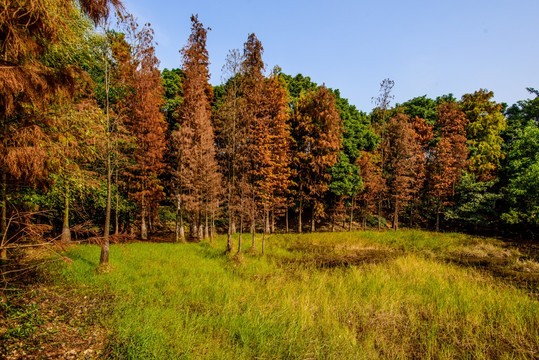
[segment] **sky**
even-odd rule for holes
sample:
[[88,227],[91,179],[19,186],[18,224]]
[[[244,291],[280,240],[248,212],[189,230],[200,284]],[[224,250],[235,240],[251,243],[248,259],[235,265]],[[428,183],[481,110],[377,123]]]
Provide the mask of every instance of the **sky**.
[[264,59],[267,74],[278,64],[286,74],[309,76],[315,82],[340,91],[341,95],[362,111],[370,112],[374,106],[371,99],[378,95],[380,83],[385,77],[394,80],[394,102],[401,103],[418,96],[426,95],[433,98],[450,93],[457,97],[484,88],[494,92],[496,101],[511,104],[530,97],[526,87],[539,88],[539,41],[537,35],[538,0],[448,0],[444,1],[396,0],[377,1],[359,0],[308,1],[304,0],[272,1],[240,0],[197,0],[193,1],[139,0],[124,0],[124,5],[138,20],[139,24],[150,23],[155,32],[156,52],[161,62],[160,69],[182,67],[179,51],[186,43],[190,33],[190,14],[198,14],[201,22],[209,28],[207,44],[210,58],[211,84],[216,85],[223,82],[221,70],[230,49],[241,49],[249,34],[254,32],[264,47]]

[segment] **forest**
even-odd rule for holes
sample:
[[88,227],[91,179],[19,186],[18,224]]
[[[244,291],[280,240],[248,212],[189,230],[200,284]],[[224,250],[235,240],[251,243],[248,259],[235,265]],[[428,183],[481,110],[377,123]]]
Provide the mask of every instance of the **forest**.
[[227,81],[219,86],[209,85],[209,55],[206,48],[207,28],[193,15],[191,35],[180,52],[178,68],[159,71],[151,26],[138,24],[116,1],[119,22],[113,26],[106,21],[110,6],[91,1],[78,7],[59,1],[54,9],[39,3],[4,6],[2,18],[1,159],[1,255],[6,260],[8,250],[29,238],[28,231],[63,242],[92,237],[103,244],[103,262],[107,261],[106,248],[111,236],[128,235],[145,240],[174,222],[175,241],[200,240],[221,232],[229,234],[228,250],[232,250],[232,234],[239,233],[238,251],[242,251],[242,233],[251,233],[254,247],[255,232],[334,230],[338,229],[415,227],[439,231],[445,229],[488,234],[533,237],[539,226],[539,150],[538,137],[539,91],[529,87],[530,97],[510,106],[492,100],[494,93],[483,88],[456,99],[451,93],[431,99],[423,95],[393,106],[393,80],[383,80],[370,113],[360,111],[337,91],[312,82],[308,76],[284,74],[278,66],[268,71],[263,61],[263,46],[254,33],[249,35],[242,49],[231,49],[222,72]]
[[[242,265],[244,254],[267,254],[270,239],[282,245],[307,246],[303,242],[280,236],[322,232],[332,239],[333,233],[362,232],[376,239],[365,242],[387,245],[376,233],[394,233],[399,240],[426,231],[433,235],[453,232],[535,242],[539,229],[539,90],[528,88],[529,98],[510,104],[494,101],[494,92],[480,88],[458,97],[446,93],[434,99],[421,95],[402,103],[394,103],[394,80],[382,78],[379,89],[373,89],[372,109],[366,113],[350,103],[340,91],[313,82],[308,75],[287,75],[278,65],[270,69],[263,59],[264,46],[254,33],[249,34],[242,48],[230,49],[222,72],[223,84],[210,85],[209,54],[206,45],[208,29],[195,14],[191,18],[191,33],[178,53],[178,68],[160,70],[152,26],[139,24],[119,0],[58,0],[0,1],[0,209],[0,285],[8,292],[25,250],[53,244],[63,252],[72,244],[90,243],[99,246],[99,264],[102,269],[114,256],[123,257],[110,246],[134,241],[223,244],[212,256],[223,253]],[[527,349],[526,357],[537,355],[536,331],[515,349]],[[425,356],[430,350],[396,350],[381,357]],[[536,301],[523,298],[528,310],[530,329],[538,322]],[[314,358],[339,357],[339,344],[328,354],[322,345]],[[490,353],[475,349],[457,353],[456,357]],[[117,358],[150,358],[116,350]],[[311,348],[307,344],[297,352],[279,353],[279,357],[296,356]],[[252,351],[245,358],[271,354],[272,350]],[[404,260],[396,265],[414,267]],[[383,259],[394,259],[390,250]],[[293,255],[282,255],[291,263]],[[397,251],[408,251],[409,244]],[[323,246],[315,241],[308,246]]]

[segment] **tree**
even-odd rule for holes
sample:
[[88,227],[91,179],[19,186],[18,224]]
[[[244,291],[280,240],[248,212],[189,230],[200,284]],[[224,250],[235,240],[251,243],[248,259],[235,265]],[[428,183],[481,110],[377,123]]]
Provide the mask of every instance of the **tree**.
[[358,195],[358,200],[363,204],[362,217],[362,226],[364,231],[366,229],[367,217],[371,211],[375,211],[377,200],[381,197],[380,192],[385,191],[386,187],[386,181],[382,174],[382,169],[380,165],[380,161],[373,153],[362,151],[356,162],[357,162],[361,171],[361,176],[364,186],[362,190]]
[[148,24],[139,30],[136,22],[132,18],[128,24],[128,33],[134,42],[131,46],[131,66],[127,67],[130,71],[123,75],[131,79],[132,95],[124,99],[126,112],[125,125],[135,139],[136,147],[133,157],[133,161],[127,169],[126,174],[128,178],[132,196],[138,203],[141,213],[141,239],[146,240],[148,236],[146,218],[158,207],[158,202],[163,196],[163,190],[158,177],[164,169],[165,165],[163,158],[165,150],[165,130],[166,126],[161,108],[163,104],[164,91],[158,67],[159,62],[155,55],[155,49],[153,43],[153,31]]
[[[245,171],[245,163],[239,156],[247,153],[241,150],[246,146],[246,129],[242,122],[245,102],[241,96],[240,89],[242,56],[239,50],[235,49],[229,52],[222,72],[227,79],[224,89],[224,93],[217,106],[215,117],[216,140],[218,159],[226,190],[226,206],[228,218],[227,243],[226,252],[232,252],[232,235],[235,231],[235,219],[237,212],[243,220],[241,205],[241,186],[240,181],[244,180],[241,174]],[[241,248],[241,236],[238,248]]]
[[507,117],[508,127],[504,135],[507,140],[506,147],[507,157],[503,167],[502,178],[505,184],[504,197],[508,203],[508,207],[501,216],[502,220],[510,224],[516,224],[537,227],[539,223],[539,194],[538,190],[539,168],[539,91],[528,87],[529,92],[536,96],[532,99],[519,101],[507,110]]
[[459,182],[462,172],[466,167],[467,154],[466,141],[466,128],[468,121],[464,114],[455,102],[444,102],[437,106],[437,123],[441,130],[440,139],[433,153],[433,157],[430,172],[430,186],[429,193],[432,197],[436,212],[436,231],[439,231],[440,223],[440,216],[443,212],[444,208],[452,205],[455,192],[455,186]]
[[385,141],[387,141],[387,165],[389,176],[388,183],[393,202],[394,215],[393,216],[393,226],[394,230],[398,230],[399,224],[399,214],[404,207],[412,198],[414,187],[414,181],[421,178],[421,174],[417,174],[421,171],[421,165],[423,161],[420,146],[416,139],[417,135],[407,115],[399,113],[390,118],[387,125],[387,136]]
[[[380,160],[380,167],[382,171],[382,177],[387,178],[386,174],[385,174],[387,146],[388,142],[386,140],[386,128],[390,104],[394,97],[391,93],[394,86],[394,81],[388,78],[384,79],[380,85],[379,94],[375,99],[373,96],[372,100],[376,107],[373,110],[371,114],[371,120],[375,133],[379,136],[380,140],[376,149],[375,148],[376,155]],[[387,189],[381,189],[378,193],[379,196],[378,201],[378,230],[381,230],[382,205]]]
[[293,163],[295,172],[296,193],[298,198],[298,231],[302,232],[302,215],[304,204],[309,201],[312,205],[312,215],[311,230],[315,232],[315,223],[317,219],[323,216],[325,212],[323,199],[325,194],[328,190],[331,177],[329,169],[336,164],[341,146],[342,123],[336,108],[335,97],[328,89],[323,86],[314,91],[309,91],[300,97],[294,109],[291,121]]
[[183,87],[184,102],[181,114],[179,118],[179,129],[173,132],[173,142],[178,155],[177,159],[179,166],[179,176],[177,180],[177,187],[181,190],[182,201],[190,215],[190,234],[192,238],[201,239],[204,235],[203,220],[207,219],[209,213],[214,205],[220,185],[220,177],[215,157],[214,134],[211,122],[211,109],[212,89],[209,84],[208,55],[206,45],[207,31],[199,21],[197,16],[191,16],[192,27],[190,36],[187,44],[181,51],[183,59],[183,69],[185,76]]
[[461,101],[461,107],[469,121],[467,129],[467,134],[469,154],[469,170],[478,176],[479,180],[484,181],[490,180],[494,178],[504,156],[501,145],[503,141],[501,134],[506,126],[506,122],[502,112],[503,110],[503,105],[490,100],[494,96],[493,92],[484,89],[480,89],[472,94],[463,94]]

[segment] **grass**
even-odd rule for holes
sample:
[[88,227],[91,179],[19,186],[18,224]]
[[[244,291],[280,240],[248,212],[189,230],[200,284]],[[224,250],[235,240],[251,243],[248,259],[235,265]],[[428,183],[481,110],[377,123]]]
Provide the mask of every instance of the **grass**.
[[[111,246],[111,270],[95,275],[100,248],[93,246],[78,246],[66,254],[74,261],[57,269],[61,274],[60,280],[65,286],[109,292],[113,308],[112,316],[105,321],[111,332],[105,354],[111,358],[150,359],[264,359],[285,358],[322,359],[431,358],[436,359],[469,358],[536,358],[539,354],[539,302],[529,293],[475,268],[462,266],[447,260],[468,257],[512,259],[503,264],[514,271],[520,253],[503,247],[500,241],[457,234],[440,234],[418,231],[372,232],[273,235],[267,238],[267,255],[247,255],[240,261],[223,255],[225,237],[220,237],[215,244],[137,243]],[[536,265],[526,262],[527,269]]]

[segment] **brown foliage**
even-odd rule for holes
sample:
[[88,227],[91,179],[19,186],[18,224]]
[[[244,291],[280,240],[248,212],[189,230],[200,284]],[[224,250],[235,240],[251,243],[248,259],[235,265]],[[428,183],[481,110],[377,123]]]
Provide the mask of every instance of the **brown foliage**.
[[468,121],[465,115],[456,103],[443,103],[438,106],[437,113],[438,123],[441,129],[440,141],[434,151],[433,161],[431,168],[430,188],[429,193],[433,198],[439,212],[442,207],[451,205],[454,192],[455,185],[460,178],[462,170],[466,168],[466,161],[468,153],[466,145],[466,128]]
[[179,119],[179,130],[173,133],[173,139],[179,165],[178,178],[178,183],[185,208],[190,214],[192,236],[197,237],[199,233],[196,229],[201,227],[203,214],[212,211],[216,208],[220,186],[220,176],[215,156],[214,133],[211,121],[211,111],[210,104],[213,97],[212,89],[209,84],[208,55],[206,44],[207,31],[199,21],[197,16],[191,16],[192,31],[187,44],[181,51],[183,58],[183,69],[185,73],[185,79],[183,83],[184,102],[182,112]]
[[342,122],[336,108],[335,97],[328,89],[323,86],[314,91],[310,91],[300,98],[297,103],[292,117],[293,157],[293,164],[296,175],[297,193],[300,202],[309,201],[313,203],[313,214],[315,218],[324,216],[323,197],[329,188],[328,184],[331,179],[328,169],[336,163],[341,145]]

